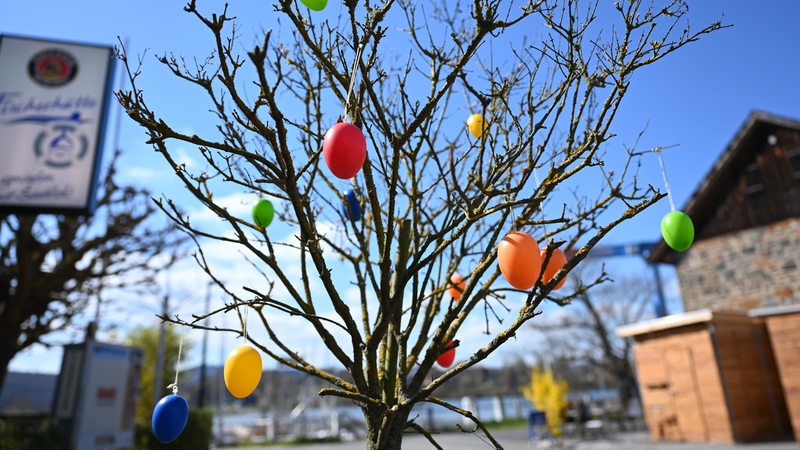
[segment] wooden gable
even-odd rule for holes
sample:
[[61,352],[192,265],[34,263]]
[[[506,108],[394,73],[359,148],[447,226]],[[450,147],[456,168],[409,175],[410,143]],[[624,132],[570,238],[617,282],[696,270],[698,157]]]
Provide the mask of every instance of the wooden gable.
[[[772,223],[792,217],[800,217],[800,121],[784,118],[761,112],[752,112],[749,117],[682,210],[691,217],[695,226],[695,241]],[[677,263],[680,258],[680,253],[673,251],[662,241],[656,245],[648,259],[652,262]]]

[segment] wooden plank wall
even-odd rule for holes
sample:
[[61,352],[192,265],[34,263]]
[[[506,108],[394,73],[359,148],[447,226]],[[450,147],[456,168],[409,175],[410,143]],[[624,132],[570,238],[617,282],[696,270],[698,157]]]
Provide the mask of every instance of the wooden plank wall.
[[[722,176],[716,189],[716,196],[705,200],[709,207],[703,211],[709,218],[693,217],[695,224],[704,223],[697,230],[697,241],[731,232],[769,224],[789,218],[800,217],[800,177],[795,175],[796,156],[795,149],[800,148],[800,134],[795,130],[771,127],[749,135],[739,144],[748,148],[736,154],[737,162],[727,167],[728,172]],[[778,145],[770,145],[767,139],[768,134],[775,134],[778,138]]]
[[764,338],[766,337],[764,325],[746,317],[723,317],[712,319],[717,340],[721,372],[729,397],[734,439],[740,442],[762,441],[785,437],[788,423],[785,403],[780,386],[776,383],[777,373],[773,358]]
[[800,313],[783,315],[769,316],[766,320],[775,359],[777,364],[794,434],[796,440],[800,441]]
[[671,401],[668,389],[670,385],[665,362],[662,356],[662,346],[658,340],[637,337],[634,343],[634,353],[642,402],[642,406],[645,419],[652,440],[682,440],[677,428],[677,416]]
[[645,417],[652,440],[690,441],[701,442],[733,442],[733,436],[710,334],[705,323],[637,336],[635,340],[634,349]]
[[767,393],[774,396],[768,400],[774,400],[774,404],[771,404],[771,408],[775,408],[772,414],[777,414],[776,428],[778,433],[782,439],[787,439],[793,436],[791,417],[787,405],[787,398],[781,382],[779,369],[775,357],[775,353],[770,340],[767,324],[763,318],[758,318],[753,321],[755,325],[753,333],[756,340],[756,344],[763,349],[763,355],[766,355],[766,376],[765,381],[767,385]]

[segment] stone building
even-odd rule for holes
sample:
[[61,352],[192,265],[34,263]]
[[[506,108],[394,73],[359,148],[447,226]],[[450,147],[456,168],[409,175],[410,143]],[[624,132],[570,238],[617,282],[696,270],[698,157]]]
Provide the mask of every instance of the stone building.
[[744,442],[781,439],[793,433],[800,442],[800,357],[796,345],[800,330],[800,156],[800,121],[753,111],[682,209],[692,218],[695,228],[695,242],[686,252],[676,252],[660,241],[647,258],[652,262],[675,264],[686,312],[618,328],[618,335],[632,338],[644,412],[652,439],[704,442]]
[[705,308],[746,311],[753,309],[800,304],[800,169],[800,121],[761,112],[752,112],[682,210],[692,218],[696,235],[693,247],[682,253],[673,251],[662,241],[652,250],[649,261],[674,264],[678,275],[685,311],[693,311]]

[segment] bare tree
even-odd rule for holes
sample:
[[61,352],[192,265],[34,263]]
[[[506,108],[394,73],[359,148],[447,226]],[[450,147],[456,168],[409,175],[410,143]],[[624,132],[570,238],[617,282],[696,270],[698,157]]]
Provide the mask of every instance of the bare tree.
[[3,214],[0,219],[0,387],[3,382],[9,362],[19,352],[35,344],[51,345],[46,338],[48,334],[69,329],[75,317],[82,313],[91,299],[99,300],[102,292],[121,288],[142,289],[152,282],[156,272],[170,264],[173,258],[168,257],[184,240],[171,222],[153,220],[153,215],[158,212],[148,192],[140,188],[118,184],[116,167],[119,151],[115,153],[101,181],[96,208],[92,216],[75,216],[32,214]]
[[555,361],[585,364],[610,378],[617,390],[622,408],[628,406],[638,391],[632,358],[632,342],[616,335],[616,329],[620,326],[637,322],[646,317],[655,292],[650,281],[644,277],[626,276],[588,291],[576,275],[577,287],[568,311],[557,315],[553,319],[533,321],[529,325],[542,333],[546,340],[548,349],[547,355],[539,354],[540,359],[546,357],[548,361]]
[[[488,435],[477,417],[435,397],[437,388],[494,352],[536,315],[536,309],[555,286],[609,230],[661,199],[664,194],[636,178],[636,169],[645,151],[614,142],[613,122],[635,72],[723,25],[717,22],[694,31],[684,20],[688,5],[679,0],[657,5],[635,0],[604,7],[604,2],[476,0],[472,2],[343,1],[342,15],[334,21],[323,20],[294,0],[277,0],[273,8],[282,28],[264,32],[244,55],[238,51],[245,44],[227,7],[215,14],[201,12],[194,0],[184,6],[214,37],[209,57],[191,60],[169,53],[158,58],[173,75],[195,86],[207,99],[218,126],[201,134],[184,134],[153,110],[139,86],[143,59],[131,60],[121,51],[133,87],[117,96],[131,118],[145,128],[150,142],[197,200],[221,218],[226,230],[203,227],[178,212],[173,198],[161,199],[159,206],[199,241],[198,262],[231,298],[225,309],[198,312],[190,321],[171,316],[169,320],[203,329],[209,315],[250,307],[269,338],[250,342],[271,359],[331,383],[319,394],[349,399],[360,405],[365,415],[369,449],[400,449],[404,429],[413,428],[436,440],[409,415],[415,403],[434,402],[471,418]],[[553,280],[522,292],[503,283],[496,263],[498,242],[511,230],[526,230],[549,247],[584,245]],[[488,326],[494,337],[488,344],[430,382],[425,380],[440,353],[458,344],[457,333],[469,315],[484,312],[487,322],[511,297],[522,299],[514,321]],[[359,173],[347,183],[334,177],[320,158],[325,131],[343,119],[359,127],[367,141],[367,157]],[[234,188],[278,201],[277,218],[296,228],[296,234],[282,241],[248,219],[235,216],[215,201],[215,194]],[[205,238],[239,245],[265,282],[239,289],[216,277],[201,248]],[[285,315],[302,318],[350,377],[341,377],[310,364],[273,326]],[[366,214],[358,221],[339,212],[346,199],[340,192],[349,187],[359,190]],[[456,270],[467,275],[462,298],[455,303],[447,293],[447,280]],[[191,144],[204,163],[197,169],[179,163],[175,147]],[[474,139],[463,125],[469,110],[482,115],[488,127]],[[322,232],[332,224],[341,224],[339,233]],[[286,268],[299,264],[299,278]],[[608,152],[621,163],[611,168]],[[291,248],[295,261],[282,259]]]

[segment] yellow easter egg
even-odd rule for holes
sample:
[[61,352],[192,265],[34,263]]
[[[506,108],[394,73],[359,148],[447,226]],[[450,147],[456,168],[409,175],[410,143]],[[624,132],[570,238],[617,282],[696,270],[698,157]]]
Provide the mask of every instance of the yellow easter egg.
[[481,137],[485,128],[484,119],[481,114],[471,114],[467,120],[466,124],[470,133],[477,138]]
[[224,367],[224,378],[225,384],[229,392],[236,398],[244,398],[251,394],[256,388],[260,380],[263,371],[261,356],[255,349],[248,345],[241,345],[232,351],[227,358]]

